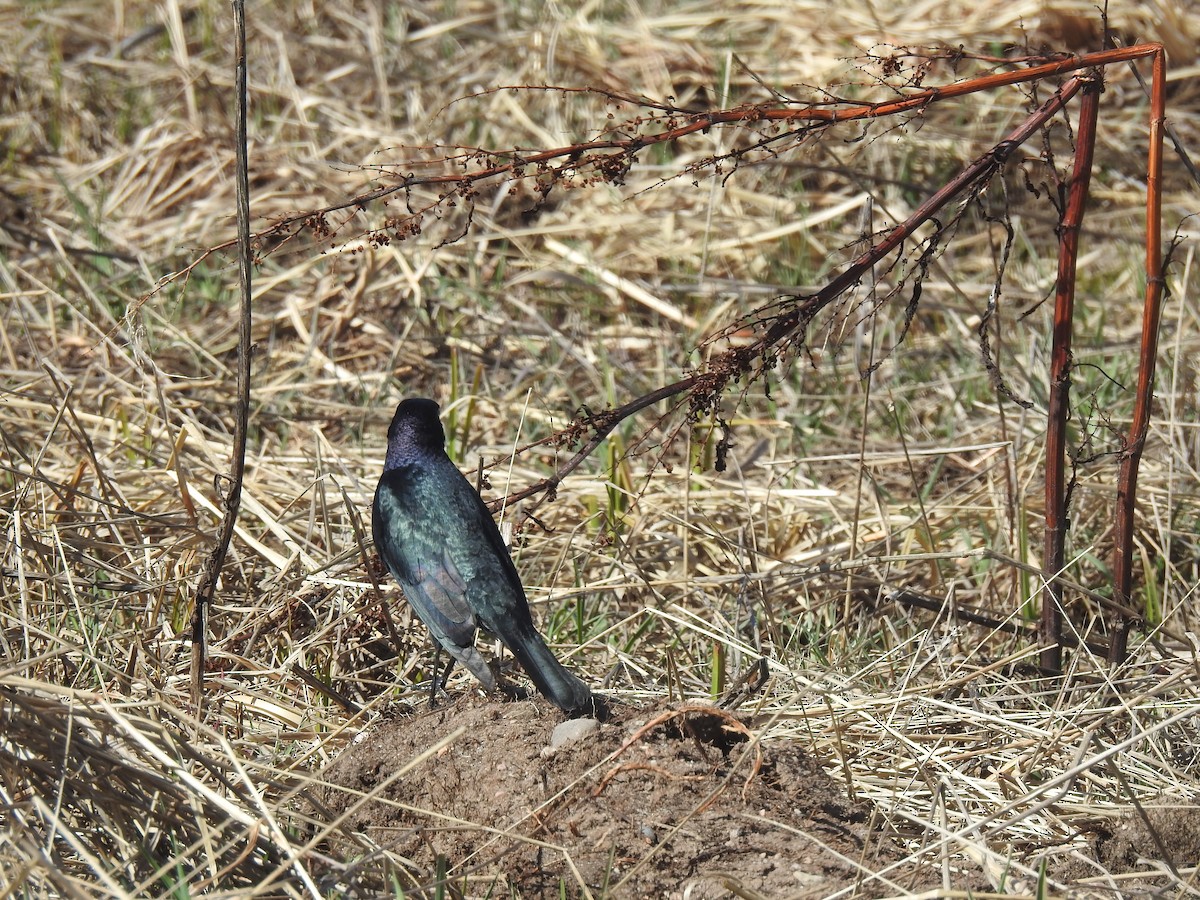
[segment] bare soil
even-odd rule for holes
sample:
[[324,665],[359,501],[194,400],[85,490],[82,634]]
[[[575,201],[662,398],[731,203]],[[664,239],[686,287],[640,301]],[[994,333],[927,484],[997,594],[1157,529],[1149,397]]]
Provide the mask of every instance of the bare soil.
[[[873,822],[869,805],[855,801],[794,741],[757,742],[741,719],[712,707],[635,709],[621,705],[597,731],[554,752],[547,746],[561,715],[541,702],[506,703],[469,699],[385,723],[343,752],[323,776],[332,785],[321,794],[322,816],[340,816],[395,772],[460,728],[458,737],[349,814],[344,828],[412,861],[411,880],[400,883],[408,894],[434,893],[439,873],[465,896],[574,896],[584,894],[636,897],[826,896],[846,888],[845,896],[880,896],[937,884],[941,873],[901,863],[881,880],[870,876],[905,858],[894,836]],[[342,877],[338,888],[354,895],[370,888]],[[975,877],[962,886],[982,886]]]
[[1098,823],[1092,831],[1088,852],[1077,854],[1073,861],[1055,872],[1055,876],[1080,888],[1107,889],[1125,897],[1153,897],[1178,896],[1180,881],[1196,884],[1197,874],[1196,865],[1200,858],[1200,808],[1184,800],[1165,798],[1153,803],[1143,803],[1141,810],[1129,810],[1113,823]]

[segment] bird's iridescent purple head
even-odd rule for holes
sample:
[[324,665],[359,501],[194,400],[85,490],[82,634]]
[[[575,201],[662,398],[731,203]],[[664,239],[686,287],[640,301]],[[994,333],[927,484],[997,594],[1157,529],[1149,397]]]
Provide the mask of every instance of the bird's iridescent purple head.
[[439,416],[439,406],[434,400],[423,398],[411,398],[401,402],[398,406],[388,432],[388,444],[384,469],[389,470],[409,462],[413,456],[444,451],[445,435]]

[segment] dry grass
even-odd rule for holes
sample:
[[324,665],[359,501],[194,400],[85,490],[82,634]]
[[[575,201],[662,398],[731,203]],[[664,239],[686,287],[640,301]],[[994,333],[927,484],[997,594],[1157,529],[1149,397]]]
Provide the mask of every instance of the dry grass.
[[[426,220],[419,238],[377,246],[361,237],[404,204],[351,212],[324,245],[304,233],[265,256],[256,273],[254,407],[241,520],[212,617],[211,707],[202,724],[188,711],[185,629],[192,589],[213,535],[230,446],[236,272],[231,254],[211,254],[178,280],[164,281],[233,235],[230,29],[225,3],[62,3],[0,10],[9,38],[0,67],[0,128],[6,136],[0,223],[0,433],[2,674],[3,890],[29,896],[329,893],[312,873],[338,871],[319,843],[337,824],[304,822],[293,798],[337,751],[392,704],[420,701],[425,635],[382,613],[360,546],[390,412],[400,395],[432,394],[449,407],[448,432],[465,469],[565,425],[581,404],[597,409],[673,380],[700,358],[703,339],[786,288],[819,286],[871,228],[887,228],[1024,113],[1019,92],[976,97],[893,130],[837,132],[721,179],[676,173],[747,138],[721,130],[638,165],[625,184],[557,192],[539,206],[525,184],[486,185],[465,236],[463,212]],[[994,278],[996,235],[979,221],[965,223],[927,281],[917,326],[869,382],[857,373],[897,343],[903,314],[887,308],[863,323],[849,304],[813,327],[810,351],[723,408],[736,436],[727,473],[713,473],[713,422],[652,430],[653,416],[625,425],[521,532],[518,562],[544,623],[575,664],[627,700],[707,696],[763,653],[774,677],[752,712],[765,739],[802,738],[909,838],[914,860],[981,866],[1001,889],[1032,890],[1044,849],[1084,850],[1082,831],[1130,805],[1196,798],[1198,697],[1192,596],[1198,580],[1197,277],[1190,243],[1178,251],[1165,318],[1157,410],[1140,486],[1140,597],[1153,621],[1119,672],[1079,651],[1063,681],[1034,678],[1029,641],[890,603],[901,586],[1027,625],[1038,563],[1047,293],[1054,279],[1053,207],[1025,193],[1019,170],[1008,178],[1017,243],[1006,286],[1006,373],[1032,412],[999,401],[979,361],[974,332]],[[877,69],[862,54],[900,44],[993,50],[1022,41],[1058,43],[1093,6],[1065,3],[1046,31],[1037,3],[928,4],[885,15],[876,3],[715,5],[377,4],[254,4],[250,7],[252,211],[259,223],[344,200],[458,146],[560,147],[607,127],[608,105],[597,95],[485,90],[504,85],[590,86],[700,106],[764,101],[768,85],[797,93],[871,94]],[[1096,180],[1081,271],[1078,404],[1098,450],[1112,450],[1130,409],[1108,377],[1130,384],[1138,311],[1145,101],[1128,71],[1110,72]],[[1175,49],[1171,121],[1196,152],[1194,24],[1172,0],[1112,8],[1120,33]],[[1104,456],[1080,467],[1068,579],[1104,591],[1115,466]],[[1169,157],[1167,227],[1194,236],[1199,197]],[[494,495],[545,476],[557,459],[546,450],[489,471]],[[1104,639],[1097,606],[1078,592],[1069,613],[1082,639]],[[296,674],[299,666],[359,707],[356,715]],[[943,62],[926,83],[956,77]],[[1033,147],[1023,169],[1041,181]]]

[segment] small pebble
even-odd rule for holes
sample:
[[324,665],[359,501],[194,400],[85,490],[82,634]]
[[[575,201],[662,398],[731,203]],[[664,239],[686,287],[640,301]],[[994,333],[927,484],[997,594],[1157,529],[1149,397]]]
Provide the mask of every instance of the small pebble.
[[550,738],[550,749],[557,750],[596,732],[599,727],[599,720],[592,718],[580,718],[565,721],[554,728]]

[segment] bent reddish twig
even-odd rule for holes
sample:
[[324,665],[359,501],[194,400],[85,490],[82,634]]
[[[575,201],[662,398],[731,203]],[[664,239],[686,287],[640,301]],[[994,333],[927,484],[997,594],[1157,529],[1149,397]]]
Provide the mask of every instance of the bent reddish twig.
[[[646,394],[621,406],[589,417],[588,421],[592,434],[582,448],[552,475],[493,503],[506,505],[542,493],[551,495],[567,475],[574,471],[621,421],[655,403],[685,393],[701,401],[716,396],[732,380],[751,371],[756,360],[809,323],[815,315],[853,286],[876,264],[894,250],[964,190],[991,177],[1024,142],[1063,108],[1089,79],[1077,77],[1067,81],[1032,115],[999,144],[966,167],[952,180],[928,199],[904,222],[896,226],[878,243],[870,247],[820,290],[811,296],[798,298],[787,312],[777,317],[762,337],[748,344],[724,351],[711,359],[702,371]],[[529,444],[516,452],[552,442],[565,432]]]
[[[1117,487],[1117,503],[1114,540],[1114,600],[1123,605],[1131,605],[1132,556],[1137,476],[1151,413],[1159,325],[1164,284],[1161,235],[1161,181],[1166,89],[1166,58],[1161,44],[1143,45],[1143,55],[1153,57],[1147,174],[1146,251],[1146,283],[1137,384],[1133,416],[1123,452]],[[1109,659],[1112,664],[1121,664],[1126,659],[1128,633],[1134,622],[1124,617],[1115,628],[1110,644]]]
[[[1058,583],[1065,561],[1066,508],[1065,455],[1071,357],[1070,339],[1079,233],[1090,180],[1101,83],[1098,76],[1075,76],[1008,137],[927,200],[912,216],[854,261],[814,296],[799,299],[772,323],[764,336],[747,346],[731,349],[713,358],[704,370],[586,420],[591,432],[584,446],[550,477],[511,494],[499,502],[509,503],[540,493],[547,497],[581,464],[622,420],[660,401],[687,393],[693,411],[709,402],[733,379],[751,371],[755,361],[805,327],[819,311],[840,296],[954,197],[990,176],[1016,149],[1084,87],[1073,176],[1060,230],[1060,251],[1051,363],[1047,433],[1046,512],[1043,570],[1045,584],[1040,631],[1043,668],[1054,672],[1061,668],[1062,626],[1062,590]],[[1163,130],[1165,118],[1165,55],[1161,44],[1146,44],[1070,58],[1016,72],[1002,73],[928,91],[892,103],[837,110],[757,110],[755,118],[811,119],[829,122],[890,115],[950,97],[1090,67],[1094,68],[1151,57],[1153,66],[1147,188],[1146,258],[1147,277],[1138,378],[1132,422],[1121,456],[1114,542],[1114,606],[1131,610],[1132,549],[1137,473],[1149,422],[1163,287],[1161,236],[1161,175]],[[1121,663],[1127,655],[1127,635],[1135,620],[1122,613],[1113,624],[1108,653],[1111,663]],[[705,117],[708,125],[747,116],[744,109]],[[694,129],[689,126],[666,133],[673,140]]]

